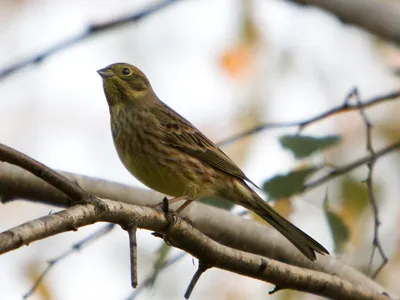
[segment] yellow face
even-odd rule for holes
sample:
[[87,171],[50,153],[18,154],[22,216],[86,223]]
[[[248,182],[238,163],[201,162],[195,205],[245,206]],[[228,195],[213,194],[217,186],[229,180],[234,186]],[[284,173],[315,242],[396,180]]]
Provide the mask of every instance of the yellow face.
[[104,89],[109,106],[126,101],[133,101],[142,97],[152,88],[146,76],[137,68],[129,64],[123,63],[115,63],[97,71],[101,78],[102,76]]

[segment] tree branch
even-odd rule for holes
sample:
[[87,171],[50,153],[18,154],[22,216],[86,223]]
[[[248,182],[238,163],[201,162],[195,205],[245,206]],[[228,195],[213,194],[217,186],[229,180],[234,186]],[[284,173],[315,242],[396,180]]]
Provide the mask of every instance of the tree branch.
[[375,154],[365,156],[365,157],[357,160],[347,165],[335,168],[334,170],[328,173],[328,174],[308,183],[304,184],[303,191],[308,190],[314,188],[335,178],[346,173],[347,173],[360,166],[370,163],[378,158],[396,150],[400,149],[400,141],[398,141],[389,146],[384,148],[379,151],[375,152]]
[[184,299],[189,299],[192,292],[195,286],[203,273],[210,268],[210,265],[207,264],[202,261],[199,261],[198,264],[198,268],[192,278],[186,291],[184,297],[186,298]]
[[[368,190],[369,200],[372,208],[374,223],[373,246],[370,259],[369,268],[370,275],[375,252],[378,249],[383,261],[374,273],[373,272],[371,277],[375,279],[378,274],[387,263],[388,262],[388,258],[385,253],[382,245],[380,241],[379,232],[379,227],[381,223],[379,219],[379,213],[378,204],[375,195],[374,191],[373,178],[373,171],[375,164],[377,160],[375,151],[373,146],[372,137],[372,128],[373,126],[371,122],[363,108],[362,107],[359,111],[365,125],[366,129],[366,148],[369,153],[371,157],[375,157],[368,163],[367,162],[368,172],[366,182]],[[355,88],[349,96],[350,97],[354,96],[359,104],[361,102],[359,92],[357,88]]]
[[65,210],[18,226],[0,234],[0,254],[13,250],[37,240],[101,221],[115,223],[125,227],[134,222],[140,228],[156,231],[168,236],[169,243],[183,250],[215,267],[233,272],[288,288],[336,299],[389,299],[383,294],[379,294],[370,287],[353,284],[338,277],[314,271],[296,267],[224,246],[207,237],[191,225],[178,217],[172,226],[163,213],[152,208],[133,205],[98,198],[106,208],[100,216],[94,204],[90,203],[74,206]]
[[74,183],[58,173],[32,158],[5,145],[0,144],[0,161],[7,162],[14,165],[18,166],[26,170],[35,175],[59,190],[63,192],[73,200],[76,201],[87,199],[91,196],[79,186]]
[[384,38],[394,42],[400,45],[400,3],[396,1],[363,0],[291,0],[292,1],[300,4],[313,5],[328,11],[338,17],[341,21],[355,25],[365,29],[370,32]]
[[50,56],[69,47],[86,39],[97,34],[111,30],[129,23],[133,23],[137,22],[146,17],[178,1],[176,0],[165,0],[167,1],[160,2],[147,8],[143,10],[138,13],[131,14],[111,21],[100,24],[93,24],[89,25],[85,31],[78,35],[68,39],[54,46],[31,58],[23,60],[1,70],[0,71],[0,80],[25,67],[31,64],[38,64]]
[[232,136],[218,143],[219,146],[224,146],[230,144],[239,140],[243,138],[268,129],[290,127],[297,127],[301,130],[310,125],[326,118],[330,117],[339,113],[343,113],[371,107],[380,104],[384,102],[388,102],[396,100],[400,97],[400,91],[394,91],[389,93],[371,98],[371,99],[361,102],[357,102],[356,104],[352,104],[345,100],[341,105],[337,106],[311,118],[299,121],[289,122],[265,123],[243,132]]
[[[133,300],[137,298],[142,291],[143,291],[150,286],[151,286],[154,281],[154,277],[157,275],[154,272],[153,275],[148,277],[143,281],[141,283],[137,288],[130,293],[126,299]],[[162,271],[173,265],[185,256],[186,254],[185,252],[181,252],[175,256],[171,259],[167,261],[160,267],[160,271]]]
[[[227,211],[195,202],[182,213],[183,217],[190,219],[196,228],[214,240],[222,244],[233,248],[287,262],[293,265],[334,275],[358,285],[368,286],[378,293],[384,293],[384,288],[363,274],[342,262],[333,256],[321,256],[314,262],[307,260],[285,239],[277,232],[270,227],[255,221],[232,215]],[[14,166],[0,163],[0,195],[5,202],[21,198],[53,205],[63,206],[65,202],[65,195],[43,181],[23,170]],[[65,172],[60,172],[66,177],[74,181],[91,194],[103,198],[110,198],[120,202],[141,205],[159,203],[164,196],[156,192],[104,180],[97,179]]]
[[131,224],[125,229],[128,233],[129,237],[130,259],[130,263],[131,267],[130,266],[131,274],[131,285],[134,289],[138,286],[138,282],[137,261],[137,242],[136,235],[137,229],[136,224]]

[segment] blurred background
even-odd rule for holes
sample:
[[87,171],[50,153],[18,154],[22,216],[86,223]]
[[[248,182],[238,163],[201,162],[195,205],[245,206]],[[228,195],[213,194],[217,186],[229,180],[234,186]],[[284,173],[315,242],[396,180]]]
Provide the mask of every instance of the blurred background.
[[[0,79],[0,142],[17,149],[53,168],[111,180],[132,185],[141,185],[122,166],[113,147],[109,126],[109,116],[100,78],[95,71],[115,62],[127,62],[138,66],[148,77],[159,98],[186,117],[215,142],[265,122],[297,121],[309,118],[342,103],[352,88],[357,86],[363,100],[399,89],[400,50],[395,45],[352,25],[342,23],[337,17],[321,9],[281,0],[206,0],[190,1],[178,1],[136,22],[92,36],[45,59],[39,64],[33,64]],[[367,272],[372,247],[373,221],[365,184],[368,168],[363,167],[303,195],[279,200],[275,204],[278,210],[347,263]],[[14,1],[0,0],[0,70],[43,51],[85,31],[90,24],[106,22],[140,12],[158,1],[22,0]],[[365,126],[358,111],[336,116],[307,127],[304,134],[320,136],[335,134],[343,137],[340,145],[305,160],[296,160],[292,154],[281,147],[279,140],[280,135],[295,133],[297,128],[284,128],[264,131],[223,148],[254,182],[260,185],[273,176],[325,159],[335,165],[348,163],[366,154]],[[126,299],[130,294],[128,235],[116,227],[111,233],[61,262],[46,276],[39,289],[30,299]],[[68,249],[75,243],[102,226],[98,224],[40,241],[0,257],[0,299],[20,299],[31,287],[48,261]],[[400,294],[400,265],[398,220],[400,209],[400,162],[398,154],[393,153],[379,160],[374,171],[375,189],[379,204],[381,221],[380,235],[384,249],[390,260],[378,277],[378,282]],[[284,290],[272,296],[266,295],[274,286],[213,268],[205,273],[195,288],[191,299],[314,299],[318,297]],[[159,275],[153,287],[142,292],[136,299],[181,299],[198,263],[188,255]],[[400,139],[400,103],[393,101],[367,110],[374,127],[374,146],[378,149]],[[49,206],[23,201],[0,204],[0,231],[5,230],[58,209]],[[139,283],[152,273],[161,242],[145,230],[138,234],[139,268]],[[349,233],[340,249],[334,243],[322,204],[327,192],[331,210],[341,218]],[[374,268],[380,265],[379,254],[375,259]],[[180,251],[172,250],[167,257],[173,257]]]

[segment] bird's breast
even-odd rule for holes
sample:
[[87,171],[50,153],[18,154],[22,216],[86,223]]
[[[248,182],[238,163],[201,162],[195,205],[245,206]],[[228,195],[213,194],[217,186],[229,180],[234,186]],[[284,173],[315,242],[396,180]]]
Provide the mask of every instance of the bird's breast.
[[176,167],[174,163],[174,158],[170,150],[163,142],[163,132],[158,128],[157,123],[152,117],[145,114],[133,114],[127,115],[123,113],[117,115],[111,116],[111,125],[114,144],[120,159],[129,172],[137,179],[150,188],[167,195],[178,197],[184,195],[185,191],[185,184],[182,180],[181,176],[177,176]]

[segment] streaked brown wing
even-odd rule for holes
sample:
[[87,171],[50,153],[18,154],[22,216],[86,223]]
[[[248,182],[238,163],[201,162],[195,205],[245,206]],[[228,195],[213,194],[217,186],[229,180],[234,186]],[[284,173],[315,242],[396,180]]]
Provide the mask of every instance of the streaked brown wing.
[[188,121],[170,108],[168,110],[162,109],[162,112],[158,111],[157,116],[163,129],[167,136],[167,142],[172,146],[181,151],[199,159],[220,170],[236,177],[240,179],[245,180],[257,187],[240,169],[231,159],[210,140]]

